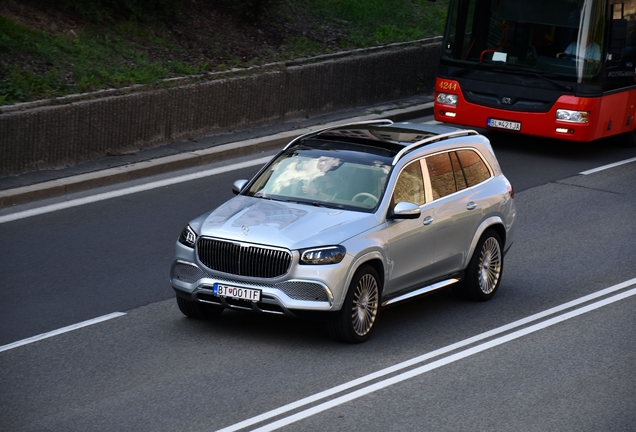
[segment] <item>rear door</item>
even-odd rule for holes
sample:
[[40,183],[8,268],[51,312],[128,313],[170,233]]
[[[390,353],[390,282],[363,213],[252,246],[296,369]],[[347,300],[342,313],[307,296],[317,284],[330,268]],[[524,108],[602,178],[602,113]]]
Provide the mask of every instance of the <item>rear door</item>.
[[441,153],[426,157],[425,172],[430,182],[433,201],[432,205],[434,222],[436,226],[435,265],[430,274],[435,278],[445,276],[463,269],[471,243],[480,224],[491,210],[494,201],[481,186],[492,177],[492,172],[476,151],[469,149]]

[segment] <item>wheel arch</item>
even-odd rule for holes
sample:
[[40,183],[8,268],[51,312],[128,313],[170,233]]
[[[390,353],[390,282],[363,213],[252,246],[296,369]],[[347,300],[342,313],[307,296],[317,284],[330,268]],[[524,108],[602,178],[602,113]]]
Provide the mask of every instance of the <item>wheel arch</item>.
[[368,265],[372,267],[376,272],[378,274],[380,286],[380,295],[384,287],[386,275],[386,269],[384,263],[383,257],[379,251],[373,251],[365,254],[358,258],[350,268],[345,285],[345,291],[343,292],[342,299],[346,296],[352,280],[357,271],[363,266]]
[[487,230],[492,229],[497,233],[502,243],[502,250],[505,246],[507,233],[502,219],[497,216],[493,216],[486,219],[480,224],[472,241],[468,252],[464,258],[463,269],[467,267],[479,241]]

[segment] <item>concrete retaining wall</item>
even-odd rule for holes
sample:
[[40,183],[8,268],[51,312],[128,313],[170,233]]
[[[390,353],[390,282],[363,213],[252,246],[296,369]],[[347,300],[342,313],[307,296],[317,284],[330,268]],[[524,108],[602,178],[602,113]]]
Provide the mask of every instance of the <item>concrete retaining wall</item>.
[[86,100],[66,99],[64,104],[39,106],[21,110],[13,109],[0,113],[0,176],[58,167],[105,156],[108,152],[117,153],[146,148],[169,142],[330,112],[389,101],[414,95],[418,92],[432,93],[441,45],[438,38],[416,43],[349,53],[293,65],[265,67],[250,73],[238,73],[218,79],[154,90],[144,89],[129,93]]

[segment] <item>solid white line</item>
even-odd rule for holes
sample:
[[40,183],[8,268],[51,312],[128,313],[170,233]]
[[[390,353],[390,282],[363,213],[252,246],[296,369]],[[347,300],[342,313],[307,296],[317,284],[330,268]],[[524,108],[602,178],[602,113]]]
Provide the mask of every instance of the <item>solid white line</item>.
[[317,401],[334,395],[365,383],[439,356],[466,346],[508,331],[584,303],[636,284],[636,278],[629,280],[541,312],[458,342],[370,374],[299,400],[219,430],[216,432],[233,432],[261,422]]
[[599,167],[585,171],[578,173],[581,175],[586,175],[594,173],[612,168],[618,166],[636,161],[636,157],[634,158],[628,159],[610,164]]
[[2,216],[0,216],[0,223],[4,223],[56,211],[123,196],[198,179],[231,171],[264,164],[271,159],[272,156],[207,170],[195,173],[167,179],[136,186],[90,196],[50,205],[36,208]]
[[125,315],[125,313],[119,312],[113,313],[75,324],[55,330],[35,336],[8,344],[6,345],[0,346],[0,352],[1,352],[15,348],[35,342],[71,331],[115,318]]
[[261,432],[272,431],[291,424],[319,413],[398,383],[415,377],[430,371],[479,353],[565,321],[615,302],[625,299],[636,294],[636,288],[630,290],[577,309],[498,338],[454,354],[447,357],[379,382],[308,409],[253,430],[253,432]]

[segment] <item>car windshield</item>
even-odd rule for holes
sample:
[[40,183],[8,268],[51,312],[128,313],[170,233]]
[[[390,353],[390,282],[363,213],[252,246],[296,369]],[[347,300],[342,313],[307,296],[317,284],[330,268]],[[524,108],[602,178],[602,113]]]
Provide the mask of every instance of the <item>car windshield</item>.
[[372,212],[377,206],[384,192],[386,181],[391,168],[391,160],[386,156],[365,152],[363,146],[350,145],[325,147],[307,142],[289,149],[281,154],[260,173],[245,194],[251,196],[282,201],[299,203],[367,212]]
[[468,69],[500,69],[525,73],[529,72],[583,83],[595,81],[600,69],[605,30],[605,1],[593,0],[458,0],[452,1],[444,43],[443,58],[461,64]]

